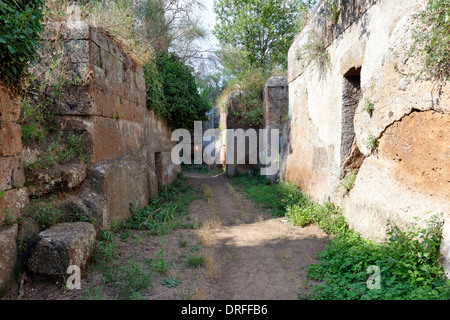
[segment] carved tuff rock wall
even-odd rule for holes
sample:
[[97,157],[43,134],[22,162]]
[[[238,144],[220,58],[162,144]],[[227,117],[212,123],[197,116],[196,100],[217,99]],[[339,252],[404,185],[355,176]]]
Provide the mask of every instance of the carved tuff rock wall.
[[[67,84],[62,89],[59,109],[56,113],[58,121],[64,129],[64,134],[83,135],[86,146],[91,152],[91,164],[75,163],[64,164],[48,170],[40,169],[33,172],[24,172],[23,160],[31,161],[40,150],[21,146],[21,128],[17,123],[20,113],[20,97],[11,97],[4,87],[0,86],[0,222],[7,216],[18,218],[22,216],[30,195],[56,193],[61,201],[67,202],[90,214],[95,214],[100,227],[107,228],[112,222],[125,219],[130,214],[130,203],[146,205],[149,195],[158,193],[158,183],[166,184],[172,181],[180,171],[180,167],[171,161],[171,150],[175,143],[171,141],[171,130],[165,120],[156,118],[153,112],[147,109],[142,66],[114,40],[84,23],[80,22],[67,27],[64,23],[52,23],[52,38],[47,41],[61,41],[64,48],[65,67],[64,74]],[[0,224],[0,291],[4,288],[12,272],[17,256],[17,238],[26,229],[15,224],[8,226]],[[25,174],[33,185],[25,187]],[[34,67],[46,71],[46,66],[42,64]],[[72,227],[62,226],[56,229],[67,230]],[[54,54],[45,51],[43,56]],[[86,227],[81,224],[80,230]]]
[[[446,273],[450,272],[450,87],[446,86],[440,87],[432,82],[408,77],[408,73],[417,71],[420,66],[419,60],[408,57],[407,51],[411,42],[411,32],[414,25],[413,14],[425,6],[426,0],[349,0],[344,2],[343,10],[335,26],[323,17],[324,5],[320,6],[311,20],[292,45],[289,52],[289,127],[287,131],[283,178],[294,182],[303,190],[318,200],[328,197],[343,208],[343,212],[350,226],[369,238],[384,239],[388,219],[402,227],[408,226],[415,217],[427,217],[428,212],[442,213],[444,218],[443,235],[441,250],[445,258],[443,262]],[[303,49],[312,28],[324,34],[331,63],[322,78],[313,63],[308,65],[302,57]],[[348,195],[343,189],[340,183],[350,168],[357,172],[356,180]],[[377,138],[378,146],[373,153],[368,144],[370,136]],[[366,99],[374,105],[374,111],[370,114],[363,109]]]

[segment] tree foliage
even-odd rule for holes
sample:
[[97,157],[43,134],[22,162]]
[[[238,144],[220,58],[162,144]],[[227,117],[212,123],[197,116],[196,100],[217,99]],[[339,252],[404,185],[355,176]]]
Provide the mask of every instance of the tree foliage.
[[2,80],[11,83],[18,83],[27,72],[28,63],[34,59],[36,55],[36,49],[39,43],[41,33],[43,29],[41,22],[43,15],[44,0],[30,0],[26,1],[2,0],[0,3],[0,73]]
[[180,59],[191,66],[195,60],[202,59],[204,51],[204,43],[207,39],[208,33],[198,15],[198,11],[204,10],[204,6],[199,0],[137,0],[135,10],[136,17],[137,33],[142,40],[151,44],[153,48],[158,51],[169,52],[167,51],[175,52]]
[[194,121],[201,121],[206,120],[206,114],[211,108],[207,101],[199,94],[197,81],[192,72],[191,68],[185,64],[175,55],[158,52],[155,56],[153,61],[144,66],[145,77],[147,92],[147,105],[150,109],[154,110],[157,115],[167,120],[170,126],[174,128],[184,128],[189,129],[193,128]]
[[237,49],[248,64],[267,70],[274,65],[287,65],[287,53],[297,30],[296,22],[300,2],[295,0],[216,0],[214,3],[214,10],[217,16],[217,25],[215,26],[214,33],[222,45],[229,45]]

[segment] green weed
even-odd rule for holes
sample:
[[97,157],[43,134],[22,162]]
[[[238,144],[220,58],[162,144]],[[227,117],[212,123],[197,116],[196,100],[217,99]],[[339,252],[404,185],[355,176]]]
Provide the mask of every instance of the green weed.
[[152,234],[161,235],[167,234],[178,228],[183,226],[182,217],[188,214],[188,208],[189,204],[196,196],[193,191],[193,187],[186,183],[185,177],[181,177],[173,181],[170,185],[161,187],[160,188],[158,197],[153,197],[149,200],[149,204],[141,209],[132,208],[130,218],[124,223],[123,227],[139,230],[149,230]]
[[367,112],[370,116],[372,116],[374,109],[374,105],[372,101],[370,99],[366,98],[363,105],[363,110]]
[[351,168],[347,173],[344,178],[341,182],[341,186],[345,189],[346,193],[350,192],[350,191],[353,187],[354,184],[356,180],[357,175]]
[[305,60],[306,64],[309,65],[313,62],[313,69],[318,72],[319,78],[322,79],[325,77],[326,73],[330,67],[330,55],[327,49],[327,42],[323,31],[319,31],[315,29],[310,31],[306,44],[299,50],[298,55],[298,60]]
[[[352,231],[342,232],[330,242],[326,249],[318,254],[319,263],[310,265],[306,268],[308,277],[322,283],[312,286],[311,294],[299,298],[334,300],[371,300],[376,299],[387,300],[398,299],[405,300],[450,299],[450,288],[444,277],[443,269],[438,262],[442,223],[434,216],[429,219],[426,228],[419,228],[415,223],[405,231],[388,222],[387,237],[385,243],[378,243],[363,238],[357,233]],[[378,266],[380,270],[380,279],[381,289],[370,289],[367,284],[369,266]]]
[[101,286],[90,284],[88,288],[85,291],[83,296],[83,300],[107,300],[108,298],[108,296],[106,294],[103,286]]
[[429,0],[425,8],[412,17],[417,22],[414,27],[411,46],[409,50],[409,55],[415,57],[420,57],[422,65],[416,77],[424,75],[440,82],[444,84],[450,80],[450,46],[448,45],[450,41],[450,34],[448,30],[450,30],[450,6],[448,0]]
[[326,0],[325,3],[325,7],[327,11],[327,13],[326,18],[330,20],[331,22],[336,23],[337,23],[340,13],[341,0]]
[[367,149],[369,149],[372,153],[378,146],[378,139],[373,134],[369,132],[369,134],[367,138],[367,140],[365,140],[366,145]]
[[148,259],[145,262],[149,265],[156,271],[161,273],[165,273],[169,270],[171,266],[169,262],[164,258],[164,250],[163,239],[160,235],[161,251],[157,252],[154,258]]
[[176,287],[182,282],[178,279],[174,278],[164,278],[163,281],[160,282],[160,284],[168,288],[171,288]]
[[196,268],[199,267],[203,266],[205,263],[205,258],[203,255],[197,256],[199,255],[189,255],[187,258],[186,263],[186,267]]
[[83,137],[73,134],[69,134],[64,140],[63,136],[63,132],[60,132],[57,137],[55,141],[48,147],[44,154],[39,157],[38,161],[27,165],[27,168],[34,170],[42,168],[45,169],[49,169],[54,167],[58,164],[66,163],[74,159],[77,159],[86,163],[89,163],[90,159],[90,152],[85,152],[82,146]]
[[101,235],[95,244],[95,251],[94,260],[98,263],[106,263],[114,261],[118,254],[118,248],[116,244],[116,240],[117,238],[116,234],[112,231],[107,229],[101,231]]
[[106,281],[112,284],[115,289],[118,293],[119,297],[126,300],[141,300],[145,299],[145,293],[149,288],[153,275],[151,271],[144,269],[137,261],[136,263],[132,257],[128,263],[123,266],[115,264],[110,268],[106,278]]
[[62,209],[57,205],[55,196],[52,196],[48,199],[32,199],[25,209],[25,215],[32,217],[38,224],[42,228],[40,229],[45,229],[55,225],[60,222],[64,220],[65,215]]

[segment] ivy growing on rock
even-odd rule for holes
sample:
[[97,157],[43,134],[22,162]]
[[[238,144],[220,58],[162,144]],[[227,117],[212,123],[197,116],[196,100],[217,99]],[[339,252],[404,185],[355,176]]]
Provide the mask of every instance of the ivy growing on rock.
[[10,84],[18,84],[27,72],[28,63],[34,59],[36,55],[36,49],[40,40],[40,35],[43,30],[42,22],[43,14],[44,0],[28,0],[24,1],[8,0],[4,0],[0,2],[0,73],[1,79]]

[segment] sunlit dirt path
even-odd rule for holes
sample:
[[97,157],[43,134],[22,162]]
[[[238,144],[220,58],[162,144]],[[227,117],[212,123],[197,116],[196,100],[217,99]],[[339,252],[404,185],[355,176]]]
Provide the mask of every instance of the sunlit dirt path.
[[212,176],[190,172],[185,173],[191,184],[202,189],[212,196],[209,200],[193,203],[190,208],[191,216],[205,215],[205,210],[209,212],[210,228],[203,228],[199,233],[204,245],[208,248],[211,262],[206,266],[210,284],[206,293],[206,299],[219,299],[282,300],[297,299],[299,293],[306,293],[309,288],[309,284],[306,280],[304,271],[301,267],[315,262],[315,254],[324,249],[326,242],[326,236],[317,226],[313,225],[304,228],[292,226],[283,218],[274,218],[245,198],[239,187],[232,184],[232,180],[226,179],[224,175]]

